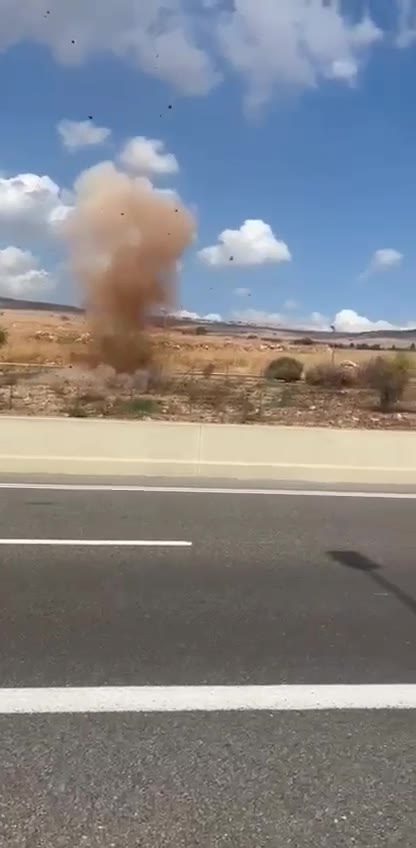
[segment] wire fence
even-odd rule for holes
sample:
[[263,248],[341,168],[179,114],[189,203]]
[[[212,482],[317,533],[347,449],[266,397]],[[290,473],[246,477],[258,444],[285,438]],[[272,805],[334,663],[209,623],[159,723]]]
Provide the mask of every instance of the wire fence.
[[[287,383],[253,374],[239,374],[230,370],[221,374],[213,373],[211,369],[179,371],[154,370],[137,372],[132,375],[120,375],[103,367],[90,372],[76,368],[13,363],[0,363],[0,412],[4,414],[47,415],[61,415],[77,417],[111,417],[139,419],[201,421],[224,423],[314,424],[321,426],[366,426],[376,421],[377,398],[375,393],[359,385],[350,388],[311,386],[303,381]],[[416,412],[416,377],[407,389],[404,399],[408,413]]]
[[[75,415],[82,417],[91,414],[143,417],[147,415],[175,417],[202,417],[214,420],[248,419],[252,416],[262,418],[263,408],[271,405],[288,393],[284,386],[280,387],[257,375],[242,375],[230,372],[222,374],[213,374],[206,370],[190,369],[186,371],[139,371],[132,375],[117,375],[109,369],[99,369],[90,372],[66,367],[45,367],[2,363],[0,367],[0,410],[14,412],[34,411],[38,413],[44,410]],[[292,386],[291,393],[296,392],[296,388]]]

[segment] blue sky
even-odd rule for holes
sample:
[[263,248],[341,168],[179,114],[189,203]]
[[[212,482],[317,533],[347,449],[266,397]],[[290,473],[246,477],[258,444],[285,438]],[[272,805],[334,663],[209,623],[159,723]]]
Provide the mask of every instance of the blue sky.
[[24,0],[14,8],[1,0],[0,71],[4,82],[0,167],[0,293],[61,301],[77,301],[79,291],[64,266],[65,251],[52,223],[74,200],[70,193],[79,174],[101,160],[118,160],[128,141],[142,139],[133,151],[136,168],[159,188],[175,188],[197,219],[197,238],[183,259],[179,308],[195,313],[307,326],[336,326],[350,331],[378,326],[416,324],[416,215],[415,180],[416,118],[413,81],[416,77],[416,3],[411,0],[378,0],[375,4],[321,0],[163,0],[101,0],[101,18],[93,0],[70,4],[65,0]]

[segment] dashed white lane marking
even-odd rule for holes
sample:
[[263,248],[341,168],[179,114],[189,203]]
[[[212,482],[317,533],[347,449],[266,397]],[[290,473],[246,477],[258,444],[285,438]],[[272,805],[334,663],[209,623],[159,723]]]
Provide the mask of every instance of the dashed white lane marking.
[[188,547],[192,546],[192,542],[179,540],[132,540],[74,539],[56,539],[34,538],[30,539],[24,538],[0,538],[0,545],[7,546],[48,546],[84,546],[91,547],[95,546],[118,547]]
[[162,486],[120,485],[92,484],[69,484],[1,482],[0,489],[35,490],[44,490],[68,492],[105,492],[180,494],[237,495],[246,495],[294,497],[312,497],[366,499],[416,500],[416,492],[362,491],[325,490],[319,489],[226,488],[220,487]]
[[139,687],[29,688],[0,689],[0,714],[75,713],[131,713],[217,711],[258,711],[367,710],[416,709],[416,685],[319,685],[315,686],[299,685],[279,685],[275,686],[177,686]]

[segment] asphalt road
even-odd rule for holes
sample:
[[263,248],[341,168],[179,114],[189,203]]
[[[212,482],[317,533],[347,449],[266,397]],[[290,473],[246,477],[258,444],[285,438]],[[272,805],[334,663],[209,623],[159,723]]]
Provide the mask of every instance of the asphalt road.
[[[61,491],[0,489],[0,539],[191,540],[190,548],[0,545],[0,687],[195,685],[331,684],[416,683],[416,575],[414,551],[416,500],[404,500],[260,495]],[[416,821],[415,793],[416,711],[333,711],[322,713],[229,713],[0,716],[0,844],[14,848],[90,848],[257,846],[312,848],[323,846],[413,846]]]

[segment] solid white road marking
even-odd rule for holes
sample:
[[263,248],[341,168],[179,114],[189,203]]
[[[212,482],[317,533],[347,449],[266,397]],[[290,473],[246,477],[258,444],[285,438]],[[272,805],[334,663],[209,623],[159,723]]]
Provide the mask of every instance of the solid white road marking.
[[[416,467],[390,466],[373,465],[369,466],[356,466],[339,464],[319,463],[299,463],[244,461],[233,461],[205,460],[200,464],[208,468],[212,466],[217,467],[222,466],[226,470],[231,467],[235,468],[246,467],[252,468],[279,469],[296,469],[344,471],[358,471],[398,472],[415,475]],[[15,460],[23,462],[40,461],[44,463],[57,462],[71,464],[75,462],[82,462],[87,466],[97,462],[108,465],[115,463],[139,467],[149,463],[148,457],[95,456],[85,456],[38,454],[30,455],[16,454],[0,454],[0,460]],[[151,458],[151,465],[160,466],[168,464],[172,466],[195,468],[198,463],[193,459]]]
[[196,711],[267,711],[346,710],[416,709],[416,684],[404,685],[339,685],[215,686],[181,686],[53,688],[26,688],[0,689],[0,714],[41,713],[183,712]]
[[35,538],[31,539],[23,538],[0,538],[0,545],[6,546],[10,545],[15,546],[25,545],[30,546],[48,545],[53,546],[90,546],[145,547],[188,547],[192,546],[192,542],[188,541],[168,540],[121,540],[69,539],[53,539]]
[[229,488],[178,486],[109,485],[103,484],[69,484],[1,482],[0,489],[33,490],[45,490],[67,492],[100,492],[181,494],[244,495],[306,497],[346,498],[416,500],[416,492],[395,492],[353,491],[313,489]]

